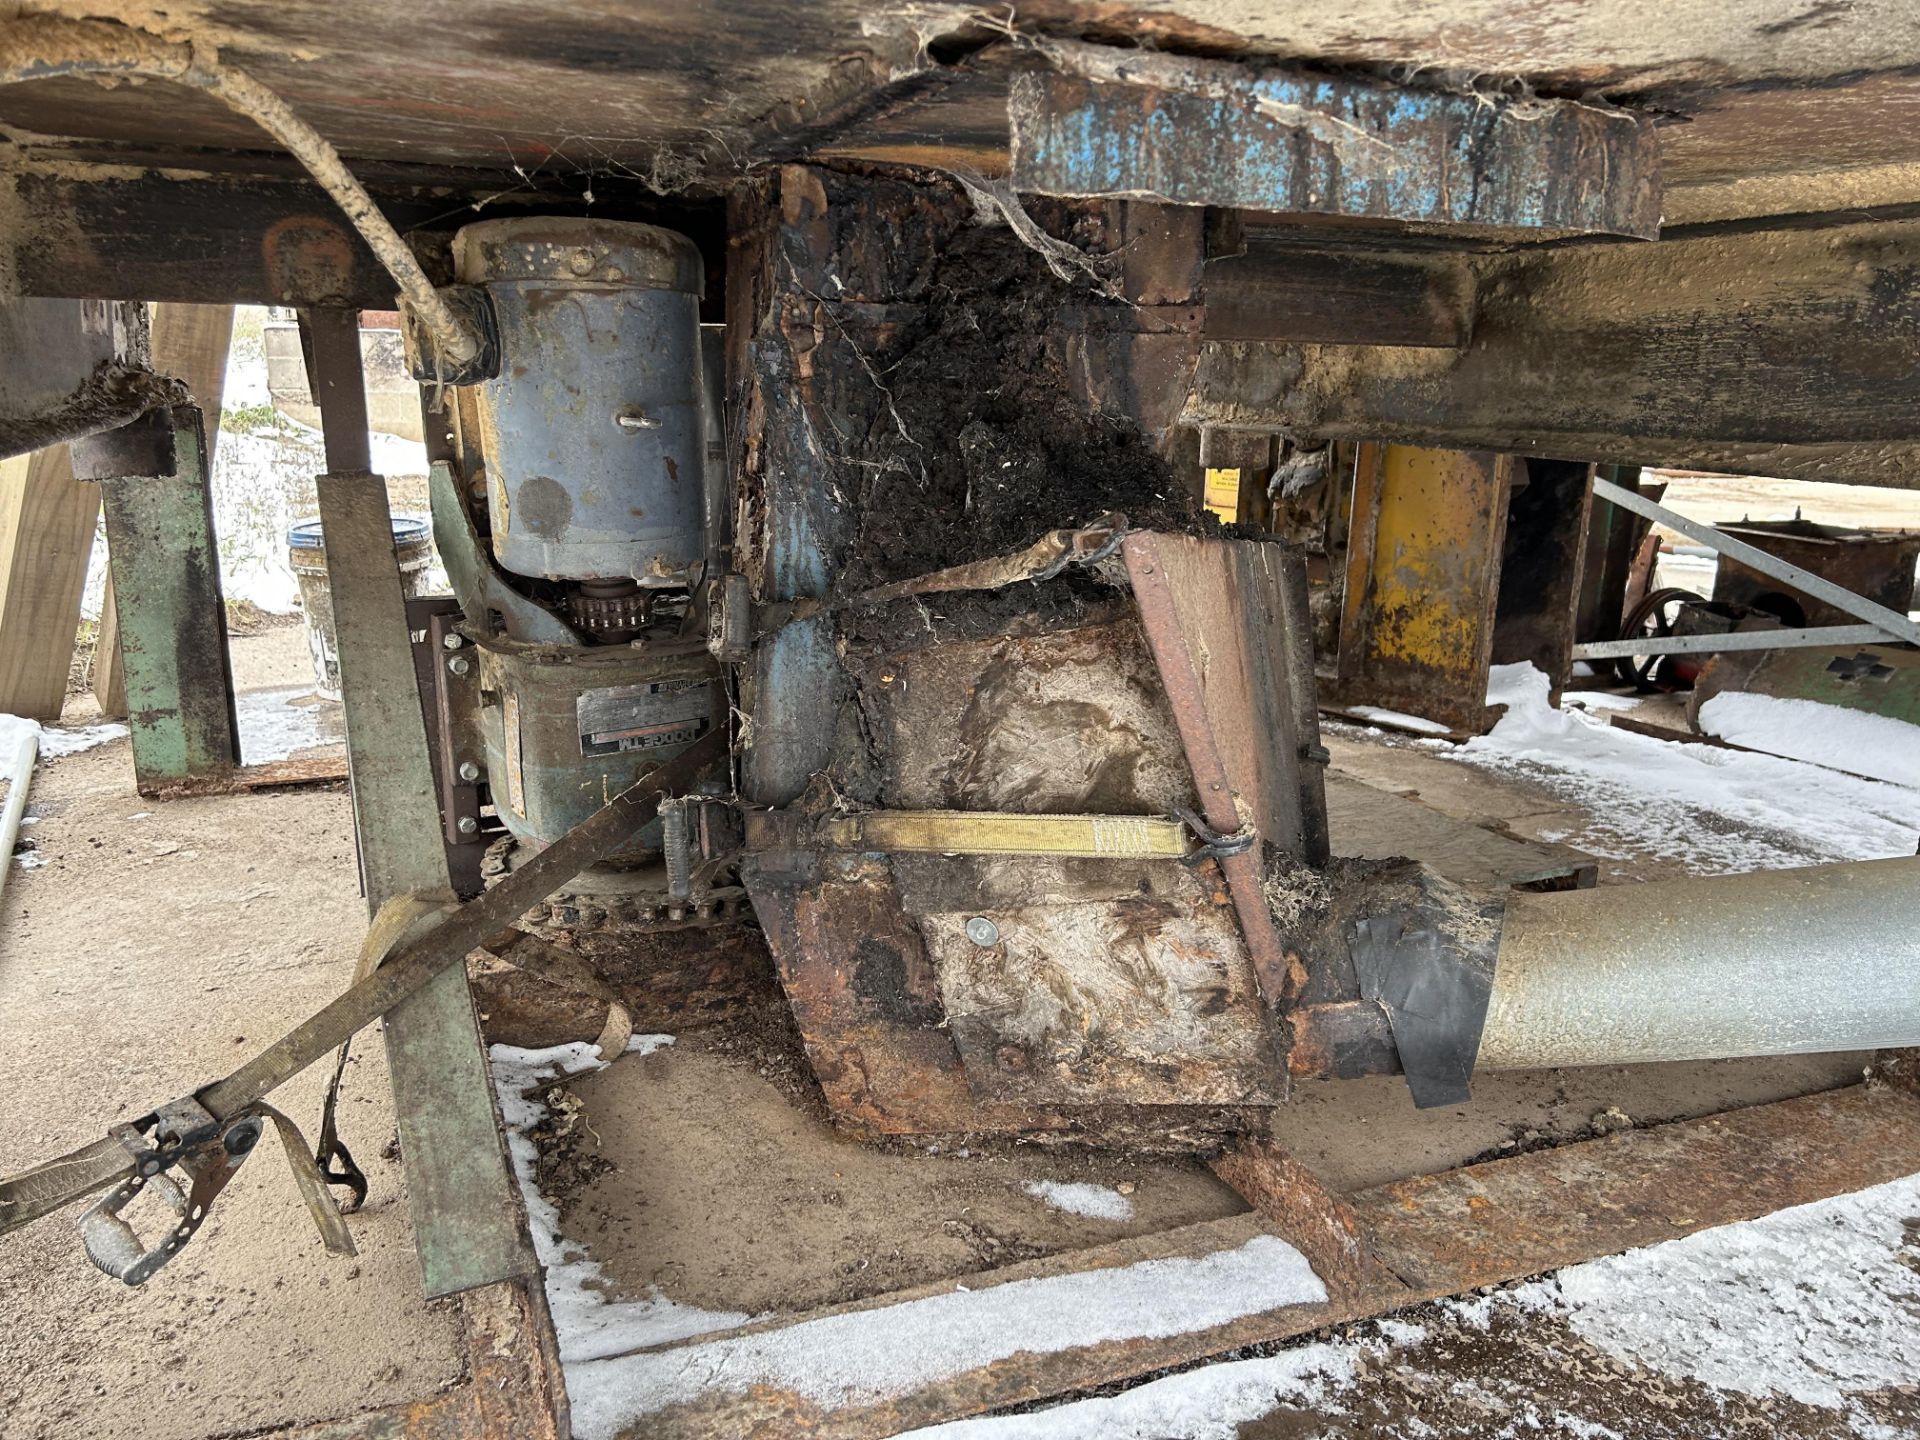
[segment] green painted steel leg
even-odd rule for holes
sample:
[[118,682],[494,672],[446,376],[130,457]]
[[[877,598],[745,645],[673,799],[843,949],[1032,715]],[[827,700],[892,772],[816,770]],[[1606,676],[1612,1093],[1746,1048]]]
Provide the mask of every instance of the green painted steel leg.
[[187,779],[227,770],[239,764],[238,732],[201,415],[197,408],[179,407],[174,412],[176,465],[172,474],[103,481],[102,492],[137,785],[141,794],[156,794]]
[[[317,486],[339,652],[356,831],[369,910],[408,891],[448,891],[449,877],[384,480],[365,471],[365,419],[359,367],[357,318],[349,312],[309,312],[316,396],[321,395],[332,473],[319,478]],[[387,1014],[385,1036],[414,1230],[427,1296],[438,1297],[538,1271],[515,1184],[507,1167],[490,1077],[464,968],[455,966]]]

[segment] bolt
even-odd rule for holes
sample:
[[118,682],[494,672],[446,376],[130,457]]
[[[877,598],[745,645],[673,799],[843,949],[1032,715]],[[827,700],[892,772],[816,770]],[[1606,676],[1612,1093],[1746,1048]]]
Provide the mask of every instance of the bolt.
[[474,816],[461,816],[456,823],[456,828],[462,835],[471,835],[477,832],[478,822]]
[[966,922],[965,931],[968,939],[977,946],[984,948],[992,947],[999,942],[1000,933],[996,924],[990,919],[977,915]]
[[469,760],[461,762],[457,768],[457,773],[462,782],[473,783],[479,778],[480,772],[478,765]]
[[450,632],[443,637],[443,647],[448,650],[457,650],[461,648],[464,642],[462,637],[458,633]]
[[591,273],[595,267],[596,259],[593,253],[586,249],[578,249],[571,254],[568,261],[569,268],[576,276],[585,276]]
[[650,430],[660,428],[663,422],[659,419],[647,415],[637,407],[626,407],[615,412],[613,416],[614,423],[620,428],[630,431]]
[[471,670],[471,662],[463,655],[456,655],[448,660],[448,671],[457,676],[464,676]]

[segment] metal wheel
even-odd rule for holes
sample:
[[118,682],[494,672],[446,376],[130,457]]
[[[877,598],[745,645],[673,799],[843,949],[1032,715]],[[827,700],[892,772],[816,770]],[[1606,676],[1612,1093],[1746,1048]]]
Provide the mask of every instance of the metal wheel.
[[[1629,611],[1622,624],[1620,638],[1624,640],[1659,638],[1672,635],[1675,618],[1684,605],[1705,603],[1705,597],[1677,586],[1653,590]],[[1620,680],[1642,690],[1653,690],[1652,674],[1663,657],[1657,655],[1620,657],[1613,662]]]

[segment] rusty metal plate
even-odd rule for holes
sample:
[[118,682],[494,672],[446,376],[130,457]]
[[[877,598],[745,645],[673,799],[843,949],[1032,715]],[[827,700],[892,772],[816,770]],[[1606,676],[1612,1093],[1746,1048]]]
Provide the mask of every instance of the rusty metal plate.
[[1137,625],[1130,620],[1044,634],[948,642],[871,661],[861,671],[861,690],[884,757],[884,803],[893,808],[1161,815],[1192,804],[1192,787],[1181,757],[1180,739]]
[[836,1120],[856,1130],[879,1134],[1041,1130],[1065,1125],[1062,1118],[1018,1106],[978,1102],[970,1089],[953,1038],[945,1028],[941,994],[918,931],[901,908],[886,861],[870,857],[821,857],[815,884],[775,871],[766,859],[746,866],[745,879],[817,1079]]
[[1427,1294],[1454,1293],[1544,1271],[1898,1178],[1920,1168],[1920,1103],[1898,1091],[1857,1086],[1604,1138],[1383,1186],[1349,1197],[1378,1259]]
[[[1262,842],[1296,859],[1319,866],[1328,860],[1324,774],[1320,765],[1305,574],[1298,558],[1279,543],[1199,540],[1191,537],[1143,533],[1130,536],[1121,551],[1157,671],[1175,719],[1203,819],[1214,831],[1230,835],[1251,824]],[[1286,962],[1261,885],[1265,860],[1259,847],[1219,859],[1267,1003],[1277,1005],[1286,994]]]
[[1499,714],[1485,704],[1513,460],[1490,453],[1362,444],[1356,468],[1335,677],[1326,697],[1339,705],[1368,704],[1417,714],[1471,733],[1484,733]]
[[1186,535],[1141,533],[1129,537],[1122,549],[1144,630],[1188,754],[1204,809],[1213,828],[1229,833],[1250,822],[1265,841],[1291,858],[1318,865],[1327,859],[1324,769],[1309,757],[1318,741],[1304,564],[1296,553],[1280,542],[1203,539]]
[[1182,872],[1189,893],[1070,902],[1054,897],[1022,906],[916,915],[939,986],[948,1025],[974,1093],[984,1098],[1047,1105],[1128,1104],[1268,1104],[1282,1099],[1284,1086],[1250,962],[1230,908],[1207,897],[1197,880]]
[[1514,102],[1296,71],[1062,41],[1044,41],[1039,48],[1057,69],[1015,74],[1009,93],[1013,184],[1022,192],[1069,196],[1117,196],[1269,212],[1425,222],[1518,231],[1587,231],[1652,238],[1658,234],[1661,193],[1657,141],[1649,119],[1565,101]]

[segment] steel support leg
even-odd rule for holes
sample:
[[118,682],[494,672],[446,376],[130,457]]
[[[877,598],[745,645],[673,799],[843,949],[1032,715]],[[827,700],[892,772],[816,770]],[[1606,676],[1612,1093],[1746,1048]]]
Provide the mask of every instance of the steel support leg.
[[197,778],[232,770],[239,764],[238,730],[202,421],[199,410],[183,406],[172,411],[174,463],[169,474],[102,480],[102,493],[137,786],[143,796],[161,793]]
[[[356,830],[369,911],[399,892],[447,890],[448,873],[384,484],[370,471],[357,317],[351,310],[314,310],[301,315],[313,392],[321,408],[329,472],[318,481],[323,534],[338,635]],[[387,1015],[386,1040],[415,1232],[428,1296],[441,1296],[537,1271],[516,1187],[506,1165],[489,1075],[463,967],[454,967]]]

